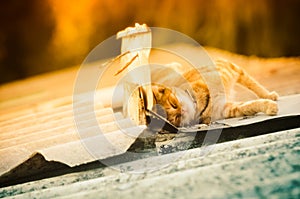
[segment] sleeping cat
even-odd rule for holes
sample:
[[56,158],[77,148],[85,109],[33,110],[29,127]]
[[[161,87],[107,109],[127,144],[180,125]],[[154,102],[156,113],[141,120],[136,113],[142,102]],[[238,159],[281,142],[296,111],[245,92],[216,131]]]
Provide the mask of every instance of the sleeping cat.
[[[202,68],[199,73],[196,68],[182,73],[183,78],[176,77],[167,72],[163,77],[161,73],[156,71],[156,76],[152,72],[152,80],[162,80],[152,84],[152,89],[154,100],[154,105],[153,110],[164,117],[174,125],[178,127],[183,126],[187,126],[201,123],[208,124],[213,121],[226,118],[245,116],[250,116],[262,112],[268,115],[276,115],[278,111],[277,102],[278,94],[275,92],[270,92],[255,80],[240,67],[224,60],[217,60],[215,63],[215,68]],[[238,102],[230,101],[230,97],[232,93],[235,83],[242,85],[255,93],[260,99],[253,100],[245,102]],[[179,66],[170,65],[175,70],[180,71]],[[165,82],[170,82],[166,87]]]

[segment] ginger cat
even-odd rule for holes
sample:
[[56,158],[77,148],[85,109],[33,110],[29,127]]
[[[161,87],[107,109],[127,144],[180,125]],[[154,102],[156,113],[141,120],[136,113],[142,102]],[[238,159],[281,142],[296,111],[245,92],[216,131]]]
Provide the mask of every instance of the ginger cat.
[[[152,80],[158,82],[152,84],[152,88],[154,100],[154,105],[153,110],[164,117],[174,125],[178,127],[183,126],[187,126],[201,123],[206,124],[219,119],[244,116],[250,116],[262,112],[268,115],[276,115],[278,111],[278,107],[276,101],[279,95],[275,92],[270,92],[255,80],[240,67],[224,60],[217,60],[215,63],[215,68],[205,68],[201,70],[201,76],[196,68],[183,73],[181,78],[175,76],[168,72],[168,69],[162,69],[162,71],[152,71]],[[245,102],[235,102],[229,100],[233,90],[235,83],[242,85],[255,93],[260,99],[253,100]],[[178,71],[178,66],[169,65],[174,68]],[[165,86],[167,82],[169,85]]]

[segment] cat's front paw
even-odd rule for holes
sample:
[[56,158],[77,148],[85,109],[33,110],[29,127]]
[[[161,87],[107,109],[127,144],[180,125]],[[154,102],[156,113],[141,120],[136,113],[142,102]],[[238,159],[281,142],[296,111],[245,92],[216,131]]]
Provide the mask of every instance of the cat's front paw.
[[269,93],[267,97],[267,99],[274,100],[272,101],[277,101],[279,97],[280,96],[276,93],[278,92],[273,91]]
[[278,106],[276,102],[272,101],[268,101],[267,108],[265,113],[268,115],[276,115],[278,112]]

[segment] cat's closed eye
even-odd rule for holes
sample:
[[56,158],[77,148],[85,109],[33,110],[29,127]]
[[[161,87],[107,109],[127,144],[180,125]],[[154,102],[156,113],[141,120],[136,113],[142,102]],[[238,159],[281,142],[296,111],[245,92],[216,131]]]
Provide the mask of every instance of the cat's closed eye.
[[175,100],[170,97],[168,100],[170,104],[172,107],[172,108],[177,109],[178,107],[178,106],[175,101]]
[[159,92],[163,94],[165,92],[165,88],[161,87],[159,87],[158,89],[158,93]]

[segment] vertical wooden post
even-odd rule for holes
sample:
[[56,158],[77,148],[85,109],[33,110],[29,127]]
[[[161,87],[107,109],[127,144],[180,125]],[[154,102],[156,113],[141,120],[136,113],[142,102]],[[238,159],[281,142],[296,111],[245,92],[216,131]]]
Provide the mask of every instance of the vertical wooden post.
[[[150,28],[143,24],[144,25],[135,24],[135,27],[129,27],[122,31],[118,32],[117,39],[122,38],[121,57],[120,64],[121,62],[121,67],[126,67],[123,72],[127,73],[125,77],[124,84],[124,94],[123,111],[125,116],[129,116],[137,125],[146,124],[145,112],[145,108],[152,109],[153,103],[153,96],[150,83],[151,81],[151,73],[149,63],[149,56],[151,48],[151,43],[152,41]],[[146,95],[146,99],[143,98],[141,91],[141,87]],[[146,107],[144,107],[144,100],[146,100]]]

